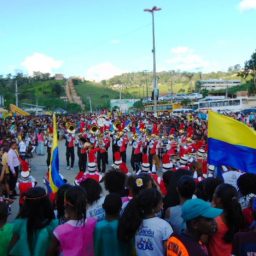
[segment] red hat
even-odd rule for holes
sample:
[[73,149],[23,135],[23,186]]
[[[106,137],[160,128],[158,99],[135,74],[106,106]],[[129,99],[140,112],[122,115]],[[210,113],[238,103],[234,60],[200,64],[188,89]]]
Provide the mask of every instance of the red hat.
[[164,154],[162,158],[162,165],[163,171],[167,171],[165,170],[172,168],[173,166],[171,162],[170,161],[170,156],[168,154]]
[[48,132],[49,134],[53,134],[53,127],[51,126],[48,127]]
[[121,171],[125,174],[129,173],[128,172],[128,168],[126,164],[127,163],[122,162],[119,167],[120,171]]
[[29,163],[25,160],[21,159],[20,163],[21,165],[21,177],[24,178],[28,178],[30,174],[30,170]]
[[95,150],[91,150],[88,155],[88,171],[91,172],[95,172],[96,170],[96,163]]
[[142,171],[149,171],[150,165],[149,161],[148,156],[147,154],[143,154],[142,159]]
[[121,156],[119,151],[116,151],[114,154],[114,160],[115,158],[114,164],[119,166],[122,162]]

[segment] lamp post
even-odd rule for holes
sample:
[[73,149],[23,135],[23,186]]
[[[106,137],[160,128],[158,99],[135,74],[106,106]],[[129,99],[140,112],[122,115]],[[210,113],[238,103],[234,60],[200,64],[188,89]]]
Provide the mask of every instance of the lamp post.
[[154,104],[154,114],[156,118],[157,116],[157,100],[158,86],[156,74],[156,58],[155,41],[155,32],[154,17],[154,13],[155,11],[159,11],[162,9],[155,6],[151,9],[144,9],[145,12],[147,12],[151,13],[152,19],[152,29],[153,47],[152,51],[153,55],[153,86]]

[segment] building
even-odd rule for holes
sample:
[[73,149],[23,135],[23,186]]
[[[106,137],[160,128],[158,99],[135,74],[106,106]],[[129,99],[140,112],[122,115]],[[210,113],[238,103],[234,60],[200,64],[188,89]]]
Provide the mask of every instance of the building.
[[139,101],[139,99],[112,99],[111,98],[110,103],[111,110],[118,108],[121,112],[126,113],[128,112],[129,108],[132,108],[135,102]]
[[55,80],[64,80],[65,78],[63,74],[55,74]]
[[207,80],[199,80],[200,85],[201,89],[205,89],[209,91],[216,90],[220,90],[237,86],[241,85],[241,81],[239,80],[230,80],[214,79],[211,79]]

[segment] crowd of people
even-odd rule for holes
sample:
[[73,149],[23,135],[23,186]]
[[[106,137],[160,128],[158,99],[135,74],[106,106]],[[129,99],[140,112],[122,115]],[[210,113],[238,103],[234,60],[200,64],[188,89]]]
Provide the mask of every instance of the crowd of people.
[[[230,166],[212,166],[207,163],[207,117],[194,114],[188,114],[179,116],[167,115],[156,118],[152,115],[142,112],[136,115],[130,114],[107,113],[84,115],[58,116],[58,131],[59,140],[65,140],[66,154],[66,170],[74,171],[77,154],[79,170],[69,182],[63,176],[64,183],[55,194],[49,189],[49,175],[48,170],[51,164],[51,152],[54,129],[51,116],[14,117],[0,120],[0,154],[1,158],[0,191],[0,255],[75,255],[121,256],[126,255],[151,256],[196,255],[203,256],[256,255],[256,174],[243,172]],[[36,154],[40,156],[45,155],[45,188],[38,186],[30,166],[30,159]],[[254,128],[256,119],[253,114],[245,115],[233,112],[232,117]],[[19,196],[19,212],[14,222],[8,222],[10,206]]]

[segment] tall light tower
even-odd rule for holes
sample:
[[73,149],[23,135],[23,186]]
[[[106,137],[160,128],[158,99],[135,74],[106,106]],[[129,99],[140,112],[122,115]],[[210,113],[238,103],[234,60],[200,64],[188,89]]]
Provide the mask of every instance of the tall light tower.
[[153,86],[154,104],[154,114],[156,118],[157,116],[157,102],[158,84],[156,74],[156,58],[155,41],[155,30],[154,17],[154,13],[155,11],[159,11],[162,9],[155,6],[151,9],[144,9],[145,12],[147,12],[151,13],[152,19],[152,29],[153,47],[152,51],[153,55]]

